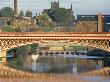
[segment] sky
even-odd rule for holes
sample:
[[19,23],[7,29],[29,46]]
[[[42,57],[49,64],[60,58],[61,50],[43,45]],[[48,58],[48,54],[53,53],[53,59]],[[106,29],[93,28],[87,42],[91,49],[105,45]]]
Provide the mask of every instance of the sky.
[[[69,8],[70,8],[71,3],[73,6],[73,10],[75,15],[79,14],[80,15],[84,14],[82,15],[94,14],[101,13],[106,14],[110,14],[110,0],[59,0],[60,4],[60,7]],[[18,0],[18,7],[19,11],[22,10],[26,11],[27,9],[32,11],[33,13],[33,14],[42,12],[44,8],[45,9],[49,9],[51,5],[51,2],[55,1],[59,1],[57,0]],[[12,7],[13,9],[13,0],[0,0],[0,8],[7,7]]]

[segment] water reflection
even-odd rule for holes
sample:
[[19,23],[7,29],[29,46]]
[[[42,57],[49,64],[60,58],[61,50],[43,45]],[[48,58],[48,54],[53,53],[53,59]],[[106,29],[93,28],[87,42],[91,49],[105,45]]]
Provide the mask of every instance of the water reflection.
[[79,58],[67,57],[51,56],[40,56],[37,61],[38,62],[32,61],[31,64],[31,70],[35,72],[39,72],[54,73],[72,73],[76,74],[81,72],[85,72],[97,69],[101,69],[103,66],[103,62],[100,58],[100,60],[96,59],[83,59]]
[[[110,78],[103,77],[97,76],[92,76],[79,74],[79,73],[88,72],[94,70],[103,68],[103,59],[101,58],[93,57],[95,58],[77,57],[70,57],[68,54],[68,57],[61,56],[54,54],[56,55],[44,56],[46,55],[40,56],[39,56],[37,60],[33,61],[31,56],[29,54],[28,57],[26,57],[28,61],[24,61],[24,65],[23,68],[27,70],[27,68],[30,72],[30,70],[34,72],[39,75],[40,73],[40,77],[39,76],[38,82],[57,82],[55,81],[62,82],[74,82],[72,81],[79,82],[110,82]],[[41,77],[45,76],[44,77],[46,76],[46,79],[44,79],[40,78]]]

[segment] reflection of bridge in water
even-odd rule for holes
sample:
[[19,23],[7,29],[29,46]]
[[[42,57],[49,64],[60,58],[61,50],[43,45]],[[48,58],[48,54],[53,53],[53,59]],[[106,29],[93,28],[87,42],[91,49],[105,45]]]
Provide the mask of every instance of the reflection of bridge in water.
[[104,32],[100,33],[101,32],[97,33],[73,33],[69,32],[71,33],[64,32],[60,33],[61,32],[55,33],[57,32],[46,32],[48,33],[42,32],[43,33],[37,32],[32,32],[22,33],[24,32],[20,33],[7,33],[1,32],[0,35],[0,41],[1,55],[0,55],[2,59],[2,62],[6,62],[6,51],[9,49],[15,48],[23,45],[31,44],[38,43],[36,44],[49,43],[58,43],[73,44],[79,44],[85,46],[90,46],[94,47],[108,51],[110,51],[110,33],[102,33]]

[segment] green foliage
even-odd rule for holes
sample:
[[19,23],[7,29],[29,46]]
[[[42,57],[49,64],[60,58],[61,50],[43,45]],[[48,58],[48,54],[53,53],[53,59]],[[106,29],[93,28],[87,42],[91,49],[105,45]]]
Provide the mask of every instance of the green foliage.
[[1,9],[0,12],[0,16],[3,17],[12,17],[13,15],[13,9],[9,7],[5,7]]
[[22,32],[21,28],[17,27],[8,26],[3,28],[2,27],[2,32]]
[[10,26],[9,26],[2,28],[2,32],[14,32],[14,28]]
[[25,54],[27,54],[31,52],[31,48],[30,45],[24,45],[22,46],[17,49],[20,53]]
[[53,21],[58,22],[65,22],[70,21],[74,19],[74,17],[75,16],[71,15],[70,14],[69,10],[68,10],[64,8],[58,8],[50,10],[53,12],[49,13],[49,15],[52,19]]
[[13,31],[18,32],[22,32],[21,28],[19,27],[17,27],[13,29],[15,30]]
[[20,17],[24,16],[24,13],[22,9],[19,14],[19,16],[22,16]]
[[29,45],[24,45],[17,48],[18,52],[22,53],[20,54],[28,55],[28,53],[32,53],[35,52],[38,46],[38,44],[33,44]]
[[28,17],[32,17],[32,12],[28,10],[27,9],[25,16]]
[[38,44],[34,44],[30,45],[31,47],[31,52],[35,52],[38,46]]
[[38,21],[38,25],[42,27],[51,27],[51,28],[55,26],[55,22],[52,21],[50,17],[46,14],[41,14],[43,15],[40,15],[37,17]]
[[46,32],[50,32],[54,31],[54,28],[46,27],[41,27],[42,31]]

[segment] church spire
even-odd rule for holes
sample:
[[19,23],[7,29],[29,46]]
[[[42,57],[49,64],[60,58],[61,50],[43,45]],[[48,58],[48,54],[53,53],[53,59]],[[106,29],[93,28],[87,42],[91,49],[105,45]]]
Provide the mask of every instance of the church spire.
[[54,2],[51,2],[51,9],[54,9],[59,8],[59,0],[54,0]]
[[71,3],[71,8],[70,8],[72,11],[72,5]]
[[59,0],[58,1],[58,8],[59,6]]

